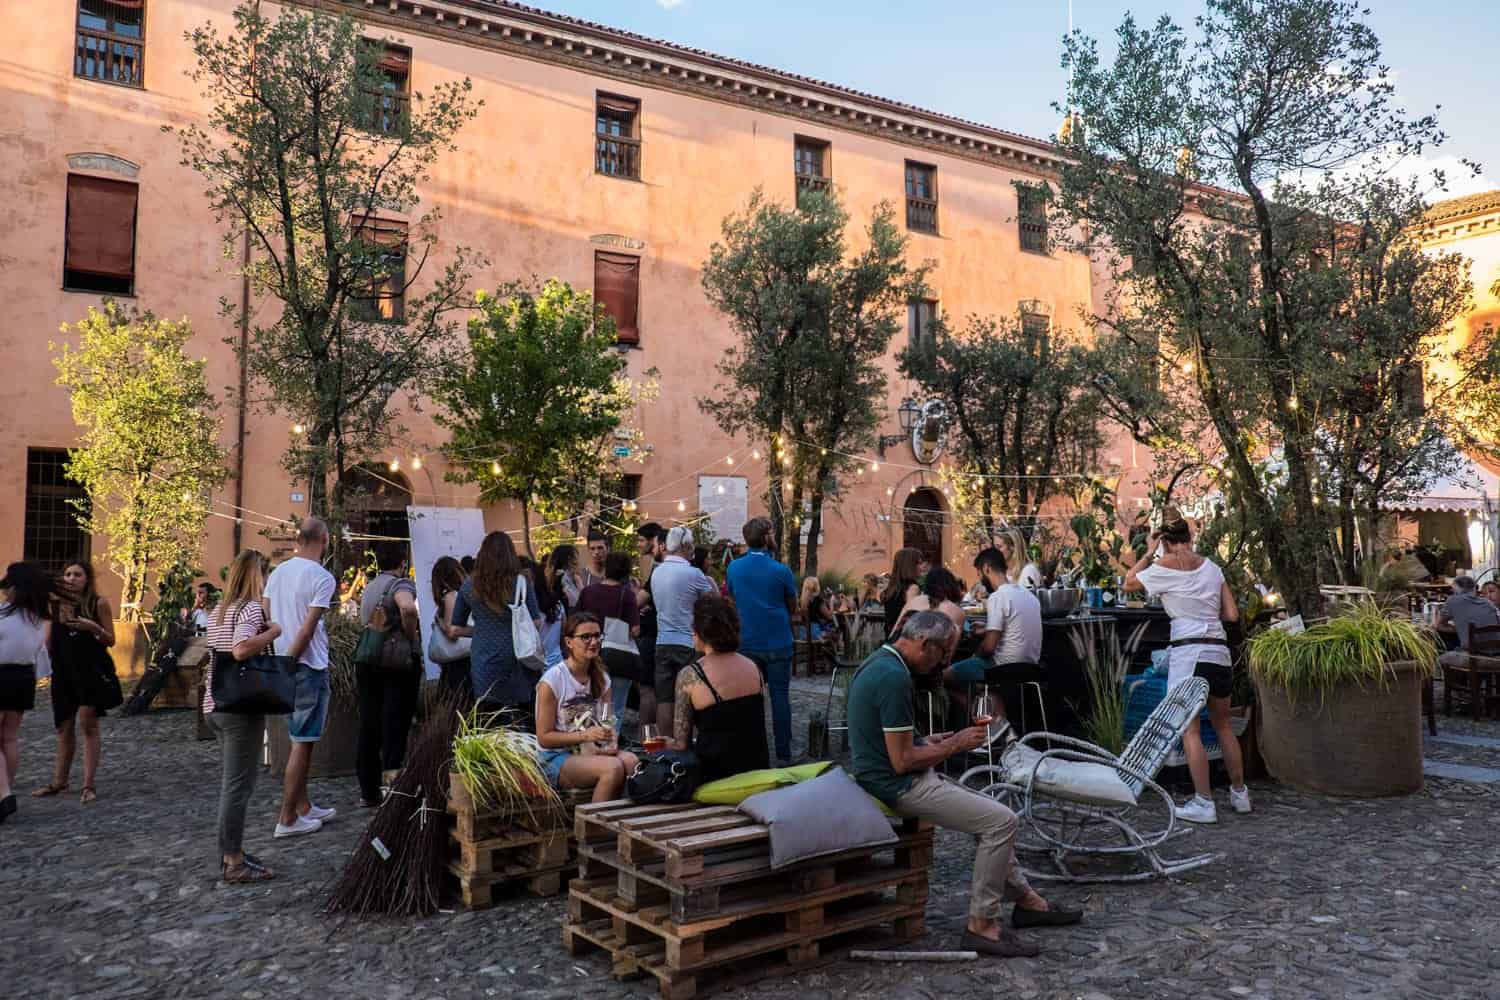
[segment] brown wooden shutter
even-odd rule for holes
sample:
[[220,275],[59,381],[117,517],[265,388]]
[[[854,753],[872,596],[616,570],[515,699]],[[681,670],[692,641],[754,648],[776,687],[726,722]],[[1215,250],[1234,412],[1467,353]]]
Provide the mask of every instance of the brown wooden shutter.
[[137,184],[80,175],[68,175],[65,267],[69,270],[90,274],[127,279],[133,278]]
[[638,314],[639,280],[639,257],[602,252],[595,252],[595,297],[616,323],[618,342],[633,344],[639,343]]
[[635,115],[639,109],[639,102],[633,99],[617,97],[604,94],[597,94],[598,109],[613,111],[622,114]]

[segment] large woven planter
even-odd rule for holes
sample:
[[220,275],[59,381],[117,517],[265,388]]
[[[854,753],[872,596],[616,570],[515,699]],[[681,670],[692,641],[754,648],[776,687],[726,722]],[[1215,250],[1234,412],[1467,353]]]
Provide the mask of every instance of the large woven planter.
[[1297,789],[1338,796],[1369,797],[1409,794],[1423,788],[1423,741],[1421,729],[1421,691],[1424,675],[1415,662],[1399,662],[1388,665],[1393,674],[1386,686],[1345,684],[1331,690],[1322,700],[1305,694],[1294,701],[1283,690],[1255,677],[1260,719],[1260,751],[1272,777]]

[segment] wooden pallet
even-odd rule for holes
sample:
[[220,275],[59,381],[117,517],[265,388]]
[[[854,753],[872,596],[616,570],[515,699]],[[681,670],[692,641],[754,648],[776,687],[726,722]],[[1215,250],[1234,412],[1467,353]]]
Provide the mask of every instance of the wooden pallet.
[[580,805],[574,815],[580,875],[571,888],[563,944],[573,954],[596,947],[608,951],[616,976],[653,975],[667,1000],[694,996],[701,981],[722,985],[744,971],[756,978],[826,957],[841,935],[886,924],[900,941],[922,934],[932,847],[932,826],[915,821],[902,821],[895,844],[827,856],[772,871],[768,830],[731,807],[687,805],[634,806],[629,801]]
[[477,811],[458,777],[450,775],[448,872],[465,909],[485,909],[496,902],[497,890],[510,885],[539,896],[555,895],[565,888],[576,867],[571,832],[571,810],[582,798],[575,793],[565,793],[560,803],[547,803],[530,810],[499,810]]

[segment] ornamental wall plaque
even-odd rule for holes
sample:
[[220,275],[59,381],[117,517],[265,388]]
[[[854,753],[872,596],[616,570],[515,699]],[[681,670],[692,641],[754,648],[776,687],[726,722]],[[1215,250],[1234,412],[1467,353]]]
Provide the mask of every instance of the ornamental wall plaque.
[[644,250],[647,245],[644,241],[618,234],[597,234],[590,237],[590,242],[595,244],[633,250]]
[[66,156],[70,170],[99,172],[112,174],[133,180],[138,177],[139,168],[137,164],[109,154],[97,153],[79,153]]
[[921,413],[912,430],[912,448],[916,460],[923,465],[932,465],[944,454],[947,442],[948,413],[943,402],[939,400],[931,400],[922,405]]

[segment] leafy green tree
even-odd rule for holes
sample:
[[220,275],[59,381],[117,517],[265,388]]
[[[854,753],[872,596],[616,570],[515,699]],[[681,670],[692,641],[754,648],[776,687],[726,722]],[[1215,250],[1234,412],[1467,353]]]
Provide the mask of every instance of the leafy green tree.
[[[703,285],[710,301],[725,314],[740,337],[717,366],[720,377],[715,395],[699,398],[699,405],[729,434],[747,433],[764,442],[768,485],[765,498],[783,559],[797,572],[817,572],[817,542],[825,503],[838,495],[838,476],[859,464],[848,456],[871,448],[888,382],[879,363],[902,324],[906,302],[923,294],[930,263],[914,267],[906,263],[907,242],[888,203],[876,206],[866,229],[864,247],[851,254],[846,234],[848,215],[833,192],[805,191],[794,208],[769,200],[757,188],[742,212],[728,216],[704,266]],[[804,565],[800,535],[804,497],[808,508],[808,550]]]
[[[1205,463],[1265,558],[1271,580],[1296,610],[1315,616],[1321,609],[1320,581],[1330,575],[1335,531],[1355,492],[1375,501],[1391,480],[1371,473],[1380,451],[1372,434],[1345,435],[1340,447],[1349,495],[1328,503],[1327,437],[1343,426],[1373,428],[1412,400],[1391,390],[1390,363],[1422,360],[1467,297],[1466,276],[1447,259],[1414,253],[1396,236],[1420,221],[1420,200],[1413,185],[1394,184],[1387,175],[1393,160],[1429,149],[1444,138],[1433,116],[1410,116],[1398,104],[1376,39],[1351,0],[1207,0],[1193,41],[1167,17],[1146,28],[1127,17],[1117,30],[1118,54],[1106,64],[1093,41],[1077,33],[1066,41],[1064,60],[1072,78],[1066,107],[1078,124],[1060,144],[1064,159],[1052,208],[1061,246],[1095,252],[1110,270],[1116,292],[1096,320],[1098,337],[1135,361],[1097,374],[1109,408],[1138,439]],[[1421,451],[1425,465],[1409,469],[1411,486],[1429,479],[1440,444],[1435,437],[1401,435],[1399,447]]]
[[439,220],[436,210],[413,218],[419,207],[418,189],[441,154],[454,148],[454,136],[478,112],[467,79],[403,97],[380,62],[384,44],[367,39],[354,18],[283,6],[273,21],[254,3],[241,3],[227,35],[210,23],[186,35],[197,62],[189,74],[211,104],[205,124],[165,127],[180,140],[183,162],[202,177],[215,218],[226,225],[225,258],[240,261],[255,295],[275,302],[266,323],[253,322],[245,345],[232,341],[259,388],[255,401],[306,430],[290,439],[285,461],[289,472],[309,480],[313,511],[342,522],[345,472],[384,447],[398,431],[393,397],[420,387],[458,332],[456,313],[472,307],[466,286],[477,257],[467,247],[448,248],[447,263],[437,274],[427,274]]
[[522,508],[527,551],[532,552],[531,514],[539,509],[559,518],[580,512],[618,472],[617,445],[640,457],[640,434],[628,420],[642,398],[651,394],[653,370],[641,384],[626,377],[626,359],[617,349],[614,323],[588,293],[551,279],[538,290],[515,283],[476,298],[479,314],[469,320],[467,357],[444,368],[433,386],[437,422],[449,431],[451,441],[442,449],[453,467],[447,476],[451,481],[479,483],[484,504],[514,499]]
[[1071,475],[1096,468],[1104,441],[1102,404],[1089,379],[1102,363],[1097,350],[1069,332],[1027,323],[1019,316],[1005,319],[971,318],[963,332],[950,335],[939,325],[932,347],[910,346],[900,357],[901,370],[920,384],[928,397],[945,402],[951,424],[951,450],[960,480],[967,477],[978,504],[980,537],[989,538],[996,527],[1014,517],[1018,527],[1027,532],[1048,499],[1069,493],[1078,485]]
[[187,321],[163,320],[106,299],[100,309],[91,308],[84,319],[60,332],[78,342],[52,345],[58,384],[70,392],[73,418],[82,430],[80,446],[70,452],[66,472],[86,490],[88,503],[80,506],[80,524],[90,532],[108,539],[107,563],[122,581],[121,616],[126,621],[140,621],[151,576],[180,563],[195,564],[200,557],[209,494],[226,479],[225,454],[218,442],[217,402],[207,387],[204,360],[190,357],[186,350],[193,333]]

